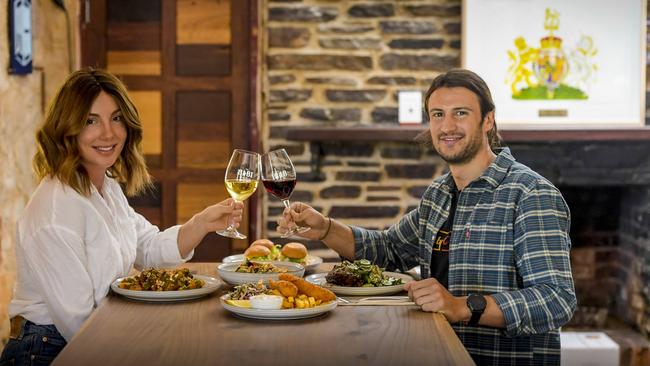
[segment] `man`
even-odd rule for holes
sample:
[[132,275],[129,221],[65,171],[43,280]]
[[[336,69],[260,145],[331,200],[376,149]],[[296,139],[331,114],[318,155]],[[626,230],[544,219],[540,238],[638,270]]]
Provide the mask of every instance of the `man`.
[[425,108],[429,117],[431,143],[440,156],[448,163],[450,172],[434,180],[422,197],[419,206],[386,231],[374,231],[345,225],[322,215],[307,205],[295,202],[279,221],[280,232],[295,224],[311,227],[302,237],[320,240],[346,258],[366,258],[389,270],[406,270],[419,264],[423,280],[405,284],[409,297],[424,310],[444,314],[477,364],[556,365],[560,363],[560,341],[558,329],[571,318],[576,306],[576,300],[570,266],[569,210],[559,191],[548,181],[524,165],[517,163],[507,148],[499,149],[493,102],[487,84],[475,73],[465,70],[452,70],[435,78],[425,97]]

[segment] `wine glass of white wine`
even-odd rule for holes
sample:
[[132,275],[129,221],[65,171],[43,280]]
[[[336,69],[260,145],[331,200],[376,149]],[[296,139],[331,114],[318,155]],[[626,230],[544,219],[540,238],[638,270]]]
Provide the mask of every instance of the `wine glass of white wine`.
[[[231,197],[238,202],[242,202],[251,196],[255,191],[257,187],[259,179],[259,168],[260,156],[257,152],[252,152],[239,149],[235,149],[232,154],[225,174],[225,186]],[[216,233],[226,237],[240,239],[246,239],[246,236],[237,231],[233,223],[227,228]]]

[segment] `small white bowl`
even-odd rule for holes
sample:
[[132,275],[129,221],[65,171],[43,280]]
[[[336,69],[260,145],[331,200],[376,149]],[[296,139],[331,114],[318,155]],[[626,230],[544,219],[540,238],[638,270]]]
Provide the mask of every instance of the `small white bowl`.
[[266,310],[277,310],[282,308],[283,297],[275,295],[256,295],[250,297],[250,303],[252,308]]
[[[256,283],[261,280],[268,284],[268,279],[279,280],[279,273],[276,272],[272,273],[248,273],[236,272],[237,267],[243,262],[222,263],[217,268],[217,272],[222,280],[231,285],[240,285],[246,283]],[[300,264],[289,262],[269,262],[278,267],[286,269],[288,273],[298,277],[303,277],[305,269]]]

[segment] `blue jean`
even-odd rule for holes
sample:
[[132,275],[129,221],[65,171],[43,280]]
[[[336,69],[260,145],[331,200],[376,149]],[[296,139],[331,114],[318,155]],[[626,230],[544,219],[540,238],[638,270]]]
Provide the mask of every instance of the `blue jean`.
[[64,347],[67,343],[58,331],[54,325],[37,325],[27,320],[26,319],[18,335],[10,338],[4,349],[0,358],[0,366],[12,366],[10,365],[22,366],[49,365]]

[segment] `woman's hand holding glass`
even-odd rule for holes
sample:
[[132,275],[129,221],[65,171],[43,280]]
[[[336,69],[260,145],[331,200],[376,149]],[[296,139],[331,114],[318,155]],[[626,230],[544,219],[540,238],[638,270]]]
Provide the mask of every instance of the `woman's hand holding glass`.
[[180,227],[177,240],[180,254],[183,259],[201,242],[207,233],[225,229],[230,224],[237,228],[242,219],[243,202],[237,202],[230,198],[208,207],[193,216],[190,220]]
[[224,229],[230,225],[232,225],[237,229],[242,220],[243,208],[244,204],[229,197],[228,199],[208,207],[197,215],[197,219],[206,233]]

